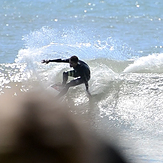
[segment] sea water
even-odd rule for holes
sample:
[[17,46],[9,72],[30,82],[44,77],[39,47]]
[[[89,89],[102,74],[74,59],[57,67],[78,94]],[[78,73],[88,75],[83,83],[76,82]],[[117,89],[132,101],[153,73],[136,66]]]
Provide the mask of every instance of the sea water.
[[117,128],[117,136],[121,141],[121,146],[123,151],[130,155],[132,161],[143,163],[163,163],[163,157],[163,74],[163,32],[162,28],[163,20],[163,0],[154,1],[140,0],[73,0],[2,0],[0,3],[0,32],[1,36],[0,41],[0,95],[5,94],[9,90],[13,89],[12,96],[21,96],[21,93],[29,91],[38,87],[45,88],[54,83],[62,80],[62,72],[70,69],[68,64],[62,64],[52,63],[45,65],[40,62],[44,59],[67,58],[73,55],[77,55],[82,60],[88,63],[91,69],[91,80],[89,81],[90,91],[93,95],[92,100],[88,98],[85,91],[84,85],[76,87],[70,89],[65,97],[66,101],[75,108],[72,112],[85,116],[89,116],[92,126],[100,133],[104,133],[110,135],[110,130]]

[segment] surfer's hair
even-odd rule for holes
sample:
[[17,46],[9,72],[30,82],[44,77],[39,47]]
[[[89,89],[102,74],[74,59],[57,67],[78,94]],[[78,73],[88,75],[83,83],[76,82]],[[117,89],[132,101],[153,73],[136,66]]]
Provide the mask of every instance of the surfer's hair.
[[70,60],[75,63],[77,63],[79,59],[78,58],[77,56],[71,56]]

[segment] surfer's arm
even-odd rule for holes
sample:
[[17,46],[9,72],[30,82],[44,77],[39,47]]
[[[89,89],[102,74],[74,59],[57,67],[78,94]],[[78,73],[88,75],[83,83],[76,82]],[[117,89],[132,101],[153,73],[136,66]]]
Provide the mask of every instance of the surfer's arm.
[[91,94],[89,90],[89,86],[87,81],[85,81],[86,92],[87,92],[90,97],[91,95]]
[[88,82],[85,82],[86,91],[88,91],[89,87]]
[[42,60],[42,63],[46,63],[47,64],[51,62],[58,62],[69,63],[69,59],[62,59],[64,60],[60,59],[56,59],[52,60]]
[[49,62],[60,62],[69,63],[69,59],[55,59],[53,60],[49,60]]
[[89,83],[88,85],[89,76],[87,72],[86,74],[87,70],[86,67],[82,66],[81,65],[79,72],[80,70],[80,77],[82,78],[84,85],[85,83],[86,90],[89,96],[90,95],[91,95],[89,91]]

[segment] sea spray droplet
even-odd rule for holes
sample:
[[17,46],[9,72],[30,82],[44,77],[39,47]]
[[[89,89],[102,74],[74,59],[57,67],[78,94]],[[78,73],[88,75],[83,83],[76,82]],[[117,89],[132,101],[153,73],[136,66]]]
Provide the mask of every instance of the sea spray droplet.
[[[40,30],[31,32],[27,35],[23,37],[27,49],[32,49],[33,53],[30,54],[31,58],[35,61],[37,61],[37,58],[50,58],[50,57],[54,58],[58,57],[61,58],[65,57],[69,57],[72,55],[77,55],[79,58],[84,59],[89,59],[104,58],[114,60],[126,60],[132,58],[133,50],[127,46],[128,45],[121,41],[113,39],[112,37],[107,37],[106,40],[102,40],[98,37],[94,36],[93,32],[89,33],[86,31],[77,28],[71,29],[52,29],[48,27],[42,27]],[[19,57],[23,58],[23,55],[18,55],[18,60],[17,58],[16,61],[20,61]]]

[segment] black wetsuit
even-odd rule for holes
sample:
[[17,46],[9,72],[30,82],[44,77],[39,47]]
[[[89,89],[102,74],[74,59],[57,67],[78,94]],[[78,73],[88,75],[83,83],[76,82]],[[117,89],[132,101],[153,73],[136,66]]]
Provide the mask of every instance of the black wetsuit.
[[[58,97],[62,96],[68,91],[69,87],[75,86],[80,84],[84,83],[86,87],[86,90],[88,90],[88,82],[90,78],[90,69],[88,65],[84,62],[80,60],[79,59],[77,66],[73,68],[74,70],[63,72],[63,80],[62,85],[65,86],[63,90],[59,93]],[[69,63],[69,59],[63,59],[65,60],[59,59],[55,59],[57,60],[48,60],[51,62],[58,62]],[[67,83],[68,77],[69,76],[75,77],[76,78]]]

